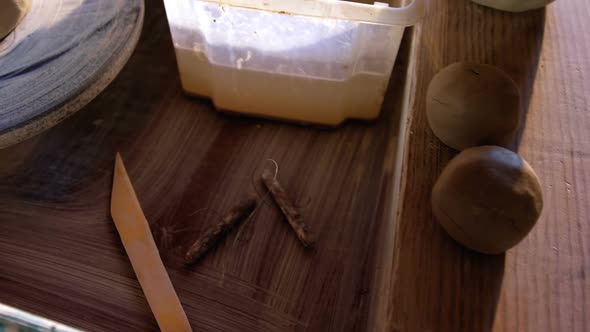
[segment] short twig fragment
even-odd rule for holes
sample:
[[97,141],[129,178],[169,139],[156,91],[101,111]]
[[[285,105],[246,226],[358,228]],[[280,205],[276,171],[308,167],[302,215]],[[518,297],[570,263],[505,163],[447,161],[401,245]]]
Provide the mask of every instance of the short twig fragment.
[[203,255],[220,241],[234,228],[242,221],[248,218],[256,208],[258,202],[254,196],[241,202],[223,215],[221,222],[207,229],[204,233],[190,248],[186,254],[185,258],[186,264],[192,264],[198,261]]
[[273,198],[301,242],[305,248],[309,248],[313,247],[315,243],[314,236],[305,223],[304,223],[300,214],[288,197],[285,191],[276,178],[275,174],[269,171],[265,171],[262,175],[263,182],[271,194]]

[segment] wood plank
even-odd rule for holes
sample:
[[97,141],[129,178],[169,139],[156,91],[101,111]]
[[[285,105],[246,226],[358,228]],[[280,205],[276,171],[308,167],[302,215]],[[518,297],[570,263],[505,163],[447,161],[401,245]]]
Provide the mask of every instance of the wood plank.
[[[405,193],[396,235],[396,255],[392,283],[394,294],[390,303],[389,331],[590,331],[590,193],[590,104],[588,76],[590,69],[590,26],[590,2],[582,0],[558,0],[546,9],[520,14],[510,14],[492,10],[464,0],[443,1],[431,1],[427,17],[417,29],[421,36],[417,41],[419,51],[415,74],[417,82],[405,169]],[[524,95],[523,106],[527,111],[526,123],[522,132],[519,151],[533,166],[542,180],[546,206],[541,220],[526,240],[505,256],[484,256],[466,250],[451,240],[433,218],[430,207],[430,191],[438,175],[454,153],[436,139],[427,125],[425,110],[425,97],[428,84],[437,71],[456,61],[469,61],[493,64],[505,70],[516,80]]]
[[[156,325],[108,213],[114,153],[120,150],[172,281],[195,331],[365,331],[373,316],[371,305],[383,294],[376,281],[382,268],[382,249],[394,233],[382,231],[391,227],[394,198],[393,174],[400,163],[397,153],[412,32],[406,34],[390,85],[382,115],[376,123],[351,122],[336,130],[300,126],[256,119],[232,117],[214,111],[209,101],[185,97],[182,93],[162,1],[147,0],[143,34],[137,49],[117,79],[80,113],[38,137],[0,152],[0,302],[91,331],[155,331]],[[304,250],[280,212],[270,201],[263,203],[254,216],[192,268],[185,267],[183,255],[196,238],[224,212],[254,191],[269,200],[257,178],[265,167],[272,167],[265,159],[271,158],[278,163],[278,178],[318,239],[314,250]]]

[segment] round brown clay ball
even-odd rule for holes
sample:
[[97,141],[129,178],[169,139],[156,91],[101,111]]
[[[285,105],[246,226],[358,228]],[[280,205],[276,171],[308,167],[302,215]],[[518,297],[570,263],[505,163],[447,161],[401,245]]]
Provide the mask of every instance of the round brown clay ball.
[[528,163],[515,153],[505,148],[494,146],[483,146],[464,150],[448,164],[435,184],[432,194],[432,206],[434,214],[447,233],[458,242],[471,249],[485,254],[496,254],[504,252],[521,241],[533,227],[541,214],[543,203],[541,187],[538,177]]
[[428,121],[434,133],[442,142],[451,147],[458,150],[481,145],[495,145],[507,147],[513,147],[519,126],[521,114],[520,109],[520,96],[518,88],[512,79],[502,71],[492,66],[479,64],[456,63],[440,71],[430,83],[427,93],[427,115]]
[[521,12],[540,8],[544,7],[555,0],[471,0],[477,3],[486,6],[505,11],[514,12]]

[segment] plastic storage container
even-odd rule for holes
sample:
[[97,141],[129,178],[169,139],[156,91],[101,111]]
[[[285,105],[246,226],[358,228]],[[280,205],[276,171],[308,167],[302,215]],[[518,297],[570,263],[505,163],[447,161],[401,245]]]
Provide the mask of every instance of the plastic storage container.
[[258,116],[329,125],[337,125],[347,119],[373,119],[378,117],[405,27],[415,23],[423,16],[424,7],[423,0],[414,0],[404,7],[393,7],[386,3],[370,4],[333,0],[164,0],[174,45],[183,89],[190,95],[209,97],[218,109]]

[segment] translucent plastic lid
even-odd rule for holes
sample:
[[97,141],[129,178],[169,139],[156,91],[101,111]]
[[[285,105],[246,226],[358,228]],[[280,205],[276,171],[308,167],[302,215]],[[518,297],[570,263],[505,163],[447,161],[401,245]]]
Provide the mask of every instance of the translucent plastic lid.
[[230,6],[262,10],[272,12],[277,12],[282,14],[307,16],[350,20],[389,25],[411,26],[418,22],[424,13],[424,0],[413,0],[408,4],[402,7],[392,7],[391,3],[377,2],[370,4],[349,1],[329,0],[201,0],[218,4],[221,6]]

